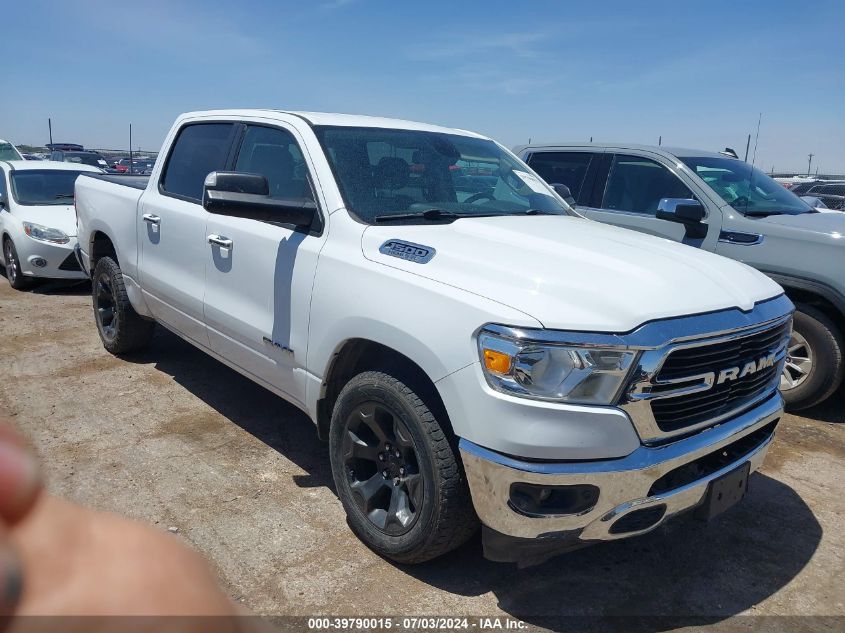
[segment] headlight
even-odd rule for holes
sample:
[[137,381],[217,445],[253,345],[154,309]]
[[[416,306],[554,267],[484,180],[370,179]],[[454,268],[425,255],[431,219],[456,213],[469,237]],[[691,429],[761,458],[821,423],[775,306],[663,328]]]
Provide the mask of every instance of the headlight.
[[23,227],[26,234],[30,237],[36,240],[60,244],[64,244],[69,242],[70,238],[61,230],[23,221]]
[[550,341],[544,336],[542,341],[531,340],[529,331],[526,336],[512,336],[485,328],[478,335],[479,352],[484,373],[489,385],[498,391],[534,399],[573,403],[610,405],[617,399],[634,364],[637,352],[618,347],[573,344],[564,340],[565,333],[561,333],[561,340]]

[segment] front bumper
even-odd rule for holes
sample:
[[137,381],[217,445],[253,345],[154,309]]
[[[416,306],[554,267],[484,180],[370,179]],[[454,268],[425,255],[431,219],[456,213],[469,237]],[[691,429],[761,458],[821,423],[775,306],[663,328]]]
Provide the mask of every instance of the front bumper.
[[67,244],[56,244],[32,239],[23,235],[21,238],[14,240],[22,272],[25,276],[49,279],[84,279],[88,276],[80,268],[74,253],[77,242],[75,237],[71,237]]
[[[555,463],[523,461],[494,452],[462,439],[460,449],[475,508],[483,524],[498,535],[520,539],[541,539],[554,548],[565,542],[575,547],[592,542],[618,539],[645,533],[655,528],[672,515],[694,508],[703,502],[711,481],[748,462],[752,472],[760,468],[773,435],[774,427],[784,412],[780,394],[776,393],[762,403],[730,420],[686,438],[660,446],[641,446],[629,455],[620,459]],[[516,483],[556,486],[592,485],[600,490],[594,506],[577,514],[527,515],[516,510],[511,498],[511,486]],[[639,511],[662,507],[664,512],[651,512],[651,517],[657,517],[652,524],[637,526],[637,521],[619,522],[635,513],[646,516]],[[619,526],[633,526],[638,529],[619,530]]]

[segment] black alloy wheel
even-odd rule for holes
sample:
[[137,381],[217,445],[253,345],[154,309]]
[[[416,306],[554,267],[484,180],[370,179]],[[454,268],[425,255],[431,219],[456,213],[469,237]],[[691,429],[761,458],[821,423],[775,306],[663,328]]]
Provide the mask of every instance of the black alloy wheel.
[[342,449],[347,481],[357,507],[375,527],[390,536],[399,536],[406,533],[414,526],[423,501],[424,487],[423,478],[420,473],[416,449],[411,435],[401,420],[382,403],[367,401],[353,408],[346,421]]

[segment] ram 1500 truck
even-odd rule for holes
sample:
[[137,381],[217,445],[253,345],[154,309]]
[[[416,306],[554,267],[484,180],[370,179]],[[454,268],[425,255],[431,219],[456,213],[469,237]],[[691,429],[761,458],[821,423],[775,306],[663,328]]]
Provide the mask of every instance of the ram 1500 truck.
[[454,549],[482,523],[485,554],[493,560],[522,562],[591,543],[642,534],[684,510],[712,518],[744,496],[749,474],[760,466],[783,409],[777,386],[794,308],[775,281],[742,264],[665,240],[575,217],[560,196],[499,143],[469,132],[383,118],[264,110],[236,110],[186,114],[175,121],[150,177],[93,176],[78,179],[76,189],[80,261],[92,277],[94,319],[106,350],[121,355],[145,346],[157,322],[307,413],[327,443],[336,489],[354,531],[371,549],[398,562],[422,562]]
[[780,385],[787,407],[797,410],[814,406],[831,396],[843,382],[845,369],[845,213],[820,213],[755,167],[729,153],[623,144],[561,144],[522,145],[513,150],[550,184],[567,186],[579,213],[591,219],[664,237],[744,262],[767,274],[784,287],[788,297],[795,302],[794,328]]

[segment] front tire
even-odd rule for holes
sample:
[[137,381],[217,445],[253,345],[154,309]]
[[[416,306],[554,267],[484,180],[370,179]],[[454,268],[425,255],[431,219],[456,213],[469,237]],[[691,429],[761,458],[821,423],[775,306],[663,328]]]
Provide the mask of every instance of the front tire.
[[419,563],[433,559],[460,546],[473,534],[478,524],[465,478],[449,433],[424,399],[430,392],[421,381],[380,371],[368,371],[355,376],[341,391],[333,411],[329,438],[332,469],[337,491],[353,531],[369,547],[379,554],[400,563]]
[[789,409],[794,410],[806,409],[820,403],[833,394],[842,382],[845,369],[843,354],[845,347],[842,334],[834,322],[820,310],[808,305],[798,304],[794,317],[793,334],[788,345],[787,358],[780,384],[781,392]]
[[13,289],[20,290],[26,290],[34,285],[34,279],[24,276],[20,264],[17,252],[13,242],[11,238],[7,237],[4,241],[3,246],[3,252],[5,265],[6,275],[10,285]]
[[115,355],[123,354],[139,350],[147,346],[152,338],[155,322],[143,318],[135,312],[128,298],[121,270],[116,262],[110,257],[102,257],[97,261],[92,278],[92,295],[95,318],[99,334],[105,349]]

